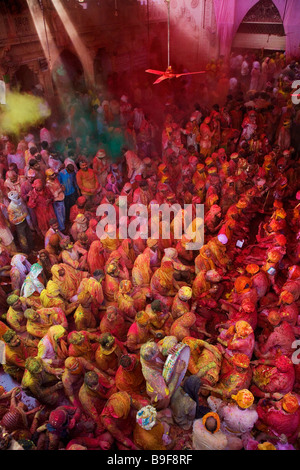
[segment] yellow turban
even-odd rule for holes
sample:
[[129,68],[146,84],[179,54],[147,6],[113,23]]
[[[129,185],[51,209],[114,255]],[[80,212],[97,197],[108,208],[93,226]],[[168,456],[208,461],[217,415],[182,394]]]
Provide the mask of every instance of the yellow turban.
[[253,333],[253,330],[251,326],[248,322],[241,320],[242,321],[237,321],[235,324],[235,329],[238,336],[242,337],[246,337],[252,333]]
[[180,288],[178,292],[178,295],[181,300],[186,301],[190,299],[191,299],[192,295],[192,290],[191,288],[187,286],[184,286]]
[[299,406],[299,404],[298,400],[296,396],[290,393],[287,393],[282,399],[282,407],[286,412],[290,413],[294,413],[298,410]]
[[232,395],[231,398],[236,401],[239,407],[245,409],[249,408],[253,403],[254,401],[254,397],[252,393],[248,390],[246,389],[245,389],[238,391],[239,392],[235,395]]
[[258,444],[258,450],[277,450],[275,446],[272,444],[268,442],[265,442],[261,444]]

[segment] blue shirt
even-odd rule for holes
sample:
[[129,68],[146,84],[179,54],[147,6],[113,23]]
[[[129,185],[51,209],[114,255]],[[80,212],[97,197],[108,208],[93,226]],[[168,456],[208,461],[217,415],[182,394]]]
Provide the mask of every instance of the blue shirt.
[[58,175],[58,179],[61,184],[64,185],[65,189],[65,196],[69,196],[73,194],[77,189],[76,174],[75,172],[70,173],[65,169],[61,171],[60,171]]

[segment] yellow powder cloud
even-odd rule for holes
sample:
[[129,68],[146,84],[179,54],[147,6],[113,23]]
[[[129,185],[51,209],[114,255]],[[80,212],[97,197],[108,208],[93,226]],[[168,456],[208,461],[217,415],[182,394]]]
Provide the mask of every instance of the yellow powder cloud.
[[51,113],[50,109],[45,101],[41,98],[29,94],[17,92],[8,92],[6,98],[6,105],[1,105],[0,118],[0,128],[2,133],[17,134],[29,128],[30,126],[37,125],[43,122]]

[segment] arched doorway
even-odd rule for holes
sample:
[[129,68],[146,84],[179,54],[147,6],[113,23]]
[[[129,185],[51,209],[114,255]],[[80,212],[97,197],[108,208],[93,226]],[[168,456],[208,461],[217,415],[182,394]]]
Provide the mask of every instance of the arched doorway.
[[97,84],[101,84],[106,82],[108,76],[112,71],[112,66],[111,59],[108,52],[107,52],[106,48],[100,48],[98,50],[94,60],[94,65],[95,81]]
[[71,87],[75,91],[85,91],[85,83],[83,67],[78,57],[72,52],[66,49],[60,53],[60,54],[54,65],[52,74],[55,88],[66,89]]
[[39,84],[38,76],[25,64],[19,67],[14,74],[12,78],[11,85],[12,88],[16,88],[20,90],[20,92],[29,92],[34,90],[35,86]]
[[260,0],[248,11],[240,25],[237,32],[232,45],[232,49],[250,49],[258,51],[264,55],[266,55],[274,51],[285,51],[286,47],[286,38],[282,19],[278,10],[272,0]]

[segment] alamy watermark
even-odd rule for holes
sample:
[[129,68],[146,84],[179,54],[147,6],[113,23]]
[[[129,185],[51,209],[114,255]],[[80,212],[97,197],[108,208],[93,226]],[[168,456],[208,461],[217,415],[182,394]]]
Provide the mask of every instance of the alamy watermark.
[[169,239],[172,237],[177,240],[181,240],[185,236],[185,248],[189,250],[198,250],[204,245],[204,204],[184,204],[183,208],[180,204],[170,205],[166,203],[162,204],[154,203],[148,206],[139,203],[127,205],[127,196],[120,196],[118,199],[118,212],[113,204],[100,204],[97,209],[96,214],[101,220],[97,223],[96,233],[99,239],[111,238],[112,239],[131,239],[135,240],[139,238],[144,239]]
[[292,83],[292,89],[295,90],[292,94],[292,103],[296,105],[300,104],[300,80],[297,80]]

